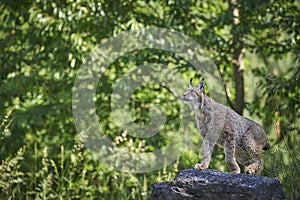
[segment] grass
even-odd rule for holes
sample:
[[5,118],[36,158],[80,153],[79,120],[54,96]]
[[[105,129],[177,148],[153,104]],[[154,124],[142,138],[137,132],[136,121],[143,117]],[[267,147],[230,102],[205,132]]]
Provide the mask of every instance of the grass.
[[[34,144],[34,160],[31,170],[25,170],[23,166],[28,165],[25,155],[29,148],[21,148],[14,157],[3,160],[0,166],[0,199],[100,199],[137,199],[141,200],[148,199],[151,193],[151,184],[155,182],[168,181],[174,178],[178,172],[179,160],[170,166],[155,172],[144,174],[133,174],[120,172],[106,167],[93,159],[87,150],[79,142],[74,145],[72,149],[68,150],[62,146],[59,160],[52,159],[47,148],[39,149]],[[266,156],[266,165],[264,175],[271,177],[277,177],[283,185],[288,199],[295,199],[299,198],[300,185],[299,176],[300,172],[299,151],[299,139],[295,145],[295,149],[289,149],[286,144],[280,145],[276,145]]]
[[[148,199],[151,192],[151,183],[170,180],[175,177],[177,171],[178,161],[171,166],[149,174],[133,174],[120,172],[106,167],[97,160],[94,160],[87,150],[80,143],[76,143],[72,149],[67,150],[62,146],[61,148],[60,159],[56,160],[52,159],[48,152],[48,148],[39,149],[34,144],[34,162],[25,159],[25,155],[29,148],[21,148],[15,156],[3,160],[0,165],[0,199],[92,199],[103,199],[107,200],[122,199],[137,199],[141,200]],[[28,170],[24,169],[24,166],[28,166],[28,162],[32,162],[32,167]]]
[[300,180],[299,176],[300,172],[300,140],[299,135],[295,134],[295,138],[292,146],[288,145],[285,138],[282,143],[278,144],[271,149],[269,153],[267,153],[265,162],[266,168],[264,171],[264,175],[271,177],[277,177],[283,185],[286,195],[286,199],[300,199]]
[[[107,200],[122,199],[133,199],[142,200],[149,199],[152,189],[151,184],[156,182],[169,181],[175,177],[180,169],[189,168],[199,160],[199,155],[195,152],[185,152],[176,162],[157,171],[143,174],[134,174],[122,172],[109,168],[99,161],[94,159],[87,149],[83,145],[78,138],[71,147],[61,146],[57,154],[51,153],[48,147],[40,147],[40,144],[26,145],[19,149],[15,155],[8,157],[1,161],[0,166],[0,199],[10,200],[21,199],[99,199]],[[285,139],[280,143],[272,146],[270,150],[266,151],[265,158],[265,168],[263,174],[265,176],[278,178],[283,185],[287,199],[300,199],[300,182],[299,178],[300,170],[300,141],[299,134],[295,131],[293,134],[292,142]],[[227,169],[223,156],[220,157],[216,154],[212,160],[211,168],[222,169]],[[6,124],[0,124],[1,128],[12,122],[7,120]],[[2,135],[7,129],[3,128]],[[200,145],[200,140],[195,143]]]

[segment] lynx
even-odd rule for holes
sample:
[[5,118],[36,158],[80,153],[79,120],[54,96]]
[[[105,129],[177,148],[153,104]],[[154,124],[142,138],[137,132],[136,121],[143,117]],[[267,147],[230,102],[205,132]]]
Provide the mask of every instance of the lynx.
[[259,124],[249,119],[238,114],[231,109],[221,104],[216,102],[205,94],[204,85],[202,80],[197,87],[192,85],[192,79],[190,79],[190,84],[183,95],[184,102],[189,105],[191,109],[195,111],[197,129],[203,137],[203,142],[202,146],[203,150],[203,157],[201,163],[196,164],[194,168],[204,170],[208,168],[210,161],[214,145],[218,143],[224,146],[225,156],[225,160],[231,173],[240,173],[240,168],[237,162],[246,167],[246,173],[253,175],[260,175],[263,169],[263,157],[262,150],[266,150],[270,148],[270,145],[263,129]]

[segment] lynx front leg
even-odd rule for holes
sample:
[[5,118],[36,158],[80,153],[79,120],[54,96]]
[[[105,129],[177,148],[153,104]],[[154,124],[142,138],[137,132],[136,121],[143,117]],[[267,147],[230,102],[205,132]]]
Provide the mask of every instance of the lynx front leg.
[[226,141],[224,145],[225,155],[225,160],[231,172],[232,173],[236,173],[234,174],[240,173],[240,169],[236,161],[235,154],[235,141],[233,140],[229,140],[231,141]]
[[204,138],[203,137],[203,142],[202,146],[203,150],[203,156],[202,161],[201,163],[197,163],[194,167],[194,169],[197,169],[204,170],[208,168],[210,162],[211,156],[213,150],[214,144],[210,143],[210,141]]

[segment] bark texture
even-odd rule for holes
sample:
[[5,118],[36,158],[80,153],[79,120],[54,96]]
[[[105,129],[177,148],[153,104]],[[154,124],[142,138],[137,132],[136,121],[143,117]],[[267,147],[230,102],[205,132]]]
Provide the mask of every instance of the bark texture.
[[232,30],[231,30],[233,38],[232,39],[233,47],[232,45],[233,61],[235,84],[235,104],[233,108],[235,111],[241,115],[243,115],[244,103],[244,61],[243,63],[245,49],[244,46],[243,38],[241,30],[239,9],[237,5],[237,0],[230,0],[230,7],[232,11],[233,15],[233,23]]

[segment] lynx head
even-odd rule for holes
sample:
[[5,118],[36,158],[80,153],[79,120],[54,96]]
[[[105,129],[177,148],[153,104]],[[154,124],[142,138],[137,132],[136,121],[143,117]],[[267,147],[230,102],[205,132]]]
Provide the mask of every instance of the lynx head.
[[197,87],[192,85],[192,79],[191,77],[189,86],[184,93],[182,99],[183,97],[184,102],[189,105],[191,109],[202,109],[203,105],[204,95],[205,94],[203,80],[199,83]]

